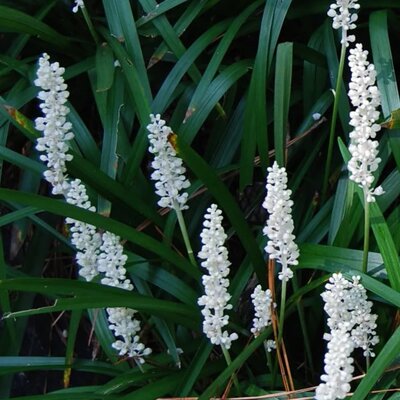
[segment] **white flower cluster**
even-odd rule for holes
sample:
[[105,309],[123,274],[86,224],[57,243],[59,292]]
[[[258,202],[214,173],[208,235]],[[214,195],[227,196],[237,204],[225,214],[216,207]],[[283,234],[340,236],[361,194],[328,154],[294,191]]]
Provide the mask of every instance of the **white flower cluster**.
[[351,388],[350,384],[354,370],[352,357],[350,357],[354,347],[353,343],[348,332],[338,329],[331,332],[331,337],[327,345],[328,349],[324,359],[325,366],[324,368],[325,374],[321,375],[321,381],[324,381],[316,389],[315,398],[318,400],[332,400],[345,398],[350,391]]
[[[70,225],[71,239],[72,244],[76,247],[77,251],[76,258],[76,263],[80,266],[79,273],[85,280],[90,281],[99,274],[98,265],[98,261],[102,239],[101,235],[97,232],[96,227],[81,221],[70,218],[66,218],[66,223]],[[86,188],[79,179],[75,179],[69,183],[69,189],[66,195],[66,200],[68,203],[93,212],[96,212],[96,208],[92,205],[86,192]]]
[[288,265],[298,265],[299,250],[297,245],[294,241],[295,237],[293,234],[294,226],[293,220],[291,214],[293,203],[290,199],[291,190],[287,189],[287,176],[285,167],[280,168],[276,160],[272,167],[268,167],[267,186],[267,195],[262,206],[268,211],[269,215],[266,225],[263,230],[264,235],[267,235],[269,239],[265,250],[271,259],[276,259],[282,265],[282,270],[278,276],[280,280],[288,281],[294,274]]
[[384,194],[383,189],[379,186],[375,190],[371,188],[374,179],[373,172],[376,171],[381,160],[378,156],[378,141],[373,140],[380,129],[380,125],[376,123],[379,117],[379,113],[377,109],[380,105],[380,97],[378,88],[375,86],[376,72],[374,65],[369,63],[367,59],[368,51],[363,49],[362,44],[356,44],[355,48],[350,50],[349,61],[349,66],[351,70],[351,80],[348,95],[352,104],[356,109],[350,113],[350,125],[354,128],[350,135],[350,141],[349,150],[352,156],[348,164],[348,169],[350,172],[350,178],[363,189],[367,202],[375,202],[374,196]]
[[48,169],[44,172],[44,177],[52,186],[52,193],[56,195],[59,194],[64,194],[68,191],[69,187],[68,181],[66,177],[66,161],[72,161],[72,156],[67,153],[69,148],[67,142],[75,136],[71,131],[72,125],[66,121],[66,116],[69,112],[69,108],[65,104],[69,95],[63,76],[65,69],[61,67],[57,62],[50,64],[48,54],[44,54],[39,60],[39,67],[37,73],[37,78],[34,82],[35,85],[43,89],[38,93],[38,97],[41,101],[40,106],[44,115],[35,120],[35,126],[37,130],[43,132],[43,137],[38,138],[36,148],[39,152],[45,152],[39,158],[46,163]]
[[348,35],[348,31],[356,28],[356,22],[358,18],[357,14],[351,11],[352,9],[357,10],[361,7],[357,2],[359,0],[336,0],[336,2],[330,5],[330,8],[327,14],[333,19],[332,28],[337,29],[342,28],[342,38],[341,43],[347,46],[349,45],[349,42],[355,42],[355,35]]
[[156,181],[155,187],[156,189],[156,194],[161,197],[157,204],[161,207],[167,207],[173,209],[179,209],[183,210],[188,208],[187,203],[188,193],[182,191],[190,186],[190,182],[186,179],[185,174],[186,170],[181,159],[178,157],[173,145],[169,142],[173,134],[171,128],[165,125],[165,121],[161,119],[160,114],[154,115],[150,114],[151,123],[147,127],[149,133],[148,137],[150,142],[149,152],[154,154],[154,159],[151,165],[154,170],[150,178]]
[[83,8],[85,7],[84,2],[83,0],[75,0],[75,4],[72,10],[73,13],[77,13],[79,9],[79,8]]
[[203,260],[200,265],[208,270],[209,275],[203,275],[202,282],[205,289],[205,295],[199,298],[198,304],[205,307],[201,311],[204,318],[203,325],[203,331],[213,344],[224,346],[228,350],[231,346],[231,342],[239,337],[236,333],[229,334],[227,331],[222,331],[223,327],[227,325],[229,321],[229,315],[224,315],[224,311],[232,309],[232,305],[228,304],[231,297],[227,290],[229,283],[228,275],[230,263],[228,259],[228,253],[224,244],[227,237],[222,226],[222,213],[214,203],[208,209],[203,223],[204,227],[201,234],[202,244],[201,250],[198,254],[198,257]]
[[257,336],[268,326],[272,323],[272,307],[274,306],[272,298],[272,292],[268,289],[263,291],[261,285],[257,285],[254,290],[251,296],[253,305],[255,310],[255,317],[253,320],[253,326],[250,331],[256,336]]
[[[69,93],[63,78],[64,68],[61,68],[57,62],[50,64],[48,55],[44,54],[39,60],[39,67],[35,84],[43,89],[38,96],[43,102],[40,106],[45,117],[36,118],[36,128],[43,132],[43,137],[38,139],[37,149],[45,153],[40,158],[47,163],[48,170],[44,174],[45,178],[53,185],[53,194],[63,194],[68,203],[96,213],[96,209],[91,203],[87,194],[85,185],[78,179],[70,181],[67,176],[65,161],[72,161],[72,155],[67,154],[68,150],[67,141],[73,138],[71,123],[66,122],[66,117],[70,109],[64,105]],[[98,233],[95,226],[70,218],[66,218],[66,223],[71,225],[71,241],[77,250],[76,260],[80,268],[79,274],[89,282],[100,273],[105,274],[100,283],[105,285],[117,287],[127,290],[133,290],[133,285],[126,276],[125,264],[127,260],[127,256],[123,252],[119,237],[109,232]],[[126,355],[134,357],[137,362],[144,363],[143,357],[151,353],[151,349],[145,347],[140,341],[138,334],[140,330],[140,322],[135,319],[136,310],[119,307],[117,308],[107,308],[109,327],[114,333],[117,338],[122,336],[123,340],[116,340],[112,346],[117,350],[121,356]]]
[[380,341],[375,331],[377,315],[371,313],[372,302],[368,301],[365,289],[360,282],[360,277],[354,275],[351,282],[346,279],[340,273],[332,275],[325,287],[327,289],[321,295],[325,303],[324,309],[328,315],[327,323],[331,333],[324,335],[324,339],[328,341],[328,351],[325,357],[325,374],[321,376],[321,380],[325,382],[320,384],[316,391],[316,399],[321,400],[333,400],[337,398],[343,399],[350,390],[349,384],[354,369],[352,365],[353,360],[350,356],[354,348],[362,348],[364,356],[375,356],[371,348]]

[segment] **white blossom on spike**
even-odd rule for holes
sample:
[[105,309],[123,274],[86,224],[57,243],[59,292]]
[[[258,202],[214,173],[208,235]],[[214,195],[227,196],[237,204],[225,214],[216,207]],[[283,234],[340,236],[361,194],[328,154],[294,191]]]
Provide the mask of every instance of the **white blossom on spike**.
[[342,29],[342,38],[341,43],[347,46],[349,45],[349,42],[355,42],[355,35],[348,35],[348,31],[357,28],[355,23],[359,16],[355,13],[350,10],[358,10],[361,6],[356,2],[359,0],[336,0],[336,2],[330,5],[330,8],[327,14],[333,19],[332,27],[335,29]]
[[280,280],[287,281],[293,277],[293,273],[289,266],[298,264],[299,251],[297,245],[294,241],[295,237],[293,234],[294,226],[293,220],[291,214],[293,203],[290,199],[291,190],[287,189],[287,176],[285,167],[280,168],[276,160],[272,167],[268,167],[267,186],[267,194],[263,206],[268,211],[269,215],[266,225],[263,230],[264,235],[267,235],[269,240],[265,249],[271,259],[275,259],[281,264],[282,269],[278,276]]
[[272,323],[272,311],[273,305],[272,294],[270,290],[262,290],[261,285],[257,285],[251,295],[252,301],[254,307],[255,313],[255,317],[253,320],[253,326],[250,331],[256,336],[257,336],[268,326]]
[[347,166],[350,173],[350,179],[357,183],[363,190],[367,202],[374,202],[376,196],[384,193],[382,187],[372,188],[374,179],[373,172],[376,171],[381,160],[378,156],[378,147],[379,143],[375,140],[377,132],[381,129],[380,125],[376,123],[379,117],[379,111],[376,110],[380,105],[380,97],[378,88],[375,86],[376,72],[374,65],[369,63],[367,59],[368,51],[364,50],[361,44],[356,44],[355,48],[350,50],[349,61],[349,66],[351,70],[351,80],[348,95],[352,104],[356,109],[350,113],[350,125],[354,128],[350,135],[350,141],[349,150],[352,156]]
[[188,208],[187,203],[188,193],[182,191],[190,186],[190,182],[186,179],[185,174],[186,170],[181,159],[177,155],[175,150],[169,139],[173,133],[170,127],[165,125],[165,121],[161,119],[160,114],[154,115],[150,115],[151,122],[147,127],[149,133],[148,137],[150,142],[149,152],[154,154],[154,159],[151,165],[154,170],[150,178],[156,181],[155,187],[156,189],[156,194],[161,197],[157,204],[161,207],[167,207],[172,209],[177,208],[183,210]]
[[75,4],[72,10],[73,13],[77,13],[79,10],[79,8],[83,8],[85,7],[84,2],[83,0],[75,0]]
[[198,301],[199,305],[204,307],[201,312],[204,318],[203,325],[203,331],[213,344],[224,346],[228,350],[232,341],[239,337],[236,333],[229,334],[227,331],[223,331],[224,326],[228,325],[229,321],[229,315],[224,315],[224,311],[232,309],[232,305],[228,304],[231,297],[227,290],[229,283],[228,275],[230,263],[228,259],[228,252],[224,244],[227,237],[222,226],[222,213],[214,203],[208,209],[203,223],[204,227],[201,234],[202,244],[201,250],[198,254],[198,257],[203,260],[200,265],[208,270],[208,275],[203,275],[202,281],[205,291],[205,295],[201,296]]

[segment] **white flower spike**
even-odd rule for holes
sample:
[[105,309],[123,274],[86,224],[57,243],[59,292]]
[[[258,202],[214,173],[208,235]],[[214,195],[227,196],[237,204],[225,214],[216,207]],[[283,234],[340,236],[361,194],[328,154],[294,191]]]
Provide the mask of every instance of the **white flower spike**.
[[224,244],[227,237],[222,226],[222,213],[214,203],[207,210],[204,221],[204,227],[201,234],[202,244],[201,250],[198,254],[198,257],[203,260],[200,265],[207,269],[209,275],[203,275],[202,282],[205,289],[205,295],[199,298],[198,304],[203,307],[202,314],[204,318],[203,325],[203,331],[210,340],[212,344],[220,345],[229,350],[232,341],[239,337],[236,333],[229,334],[227,331],[223,331],[224,326],[228,325],[229,319],[229,315],[224,315],[224,311],[232,309],[232,305],[228,304],[231,297],[227,290],[229,283],[228,275],[230,263],[228,259],[228,252]]
[[354,369],[351,354],[355,348],[362,348],[364,356],[375,356],[371,347],[380,341],[375,332],[377,315],[371,313],[372,303],[367,300],[366,289],[360,284],[360,277],[354,275],[351,281],[346,280],[341,273],[333,274],[325,286],[326,290],[321,295],[325,303],[324,309],[328,315],[327,325],[330,329],[330,333],[324,335],[324,339],[328,341],[328,351],[325,356],[325,373],[321,377],[322,383],[316,388],[316,400],[332,400],[345,398],[350,390],[350,383]]
[[262,290],[261,285],[257,285],[254,290],[251,296],[255,312],[255,317],[253,320],[253,326],[250,331],[257,337],[267,326],[271,325],[272,321],[272,309],[273,305],[272,294],[270,290]]
[[151,123],[147,127],[149,133],[148,137],[150,142],[149,152],[154,154],[154,160],[151,165],[154,170],[150,178],[156,181],[156,194],[161,197],[157,204],[161,207],[167,207],[173,209],[178,209],[183,210],[188,208],[187,203],[188,193],[182,191],[190,186],[190,182],[186,179],[185,174],[186,170],[181,159],[177,155],[175,150],[169,139],[173,133],[170,127],[166,126],[164,120],[162,120],[160,114],[154,115],[150,114]]
[[349,66],[351,70],[351,80],[348,95],[352,104],[356,109],[350,113],[350,125],[354,128],[350,135],[350,141],[349,150],[352,156],[348,164],[348,169],[350,173],[350,179],[357,183],[363,190],[367,202],[375,202],[375,197],[384,193],[382,187],[372,188],[374,179],[373,172],[376,171],[381,160],[378,156],[378,141],[372,139],[376,139],[376,133],[381,129],[380,125],[376,123],[379,117],[379,113],[377,109],[380,105],[380,97],[378,89],[375,85],[376,75],[376,71],[373,64],[370,64],[367,59],[368,51],[364,50],[361,44],[356,44],[355,48],[350,50],[349,61]]
[[45,153],[40,156],[41,161],[45,162],[48,168],[44,174],[45,179],[52,185],[52,193],[56,195],[61,194],[65,195],[69,189],[69,185],[66,175],[66,162],[72,160],[72,156],[67,154],[69,149],[68,143],[74,136],[71,131],[72,127],[70,123],[66,121],[66,117],[70,110],[65,104],[69,95],[63,76],[65,69],[61,67],[58,62],[50,63],[48,54],[44,53],[39,60],[39,67],[37,71],[37,78],[33,83],[42,89],[38,95],[38,99],[41,100],[40,106],[44,116],[36,118],[35,123],[35,128],[43,133],[43,137],[38,138],[36,148],[39,151]]
[[268,167],[267,186],[267,195],[262,206],[268,211],[269,215],[266,225],[263,230],[264,235],[267,235],[269,239],[265,250],[271,259],[275,259],[281,264],[282,269],[278,276],[280,280],[287,281],[293,277],[293,273],[289,266],[298,264],[299,251],[297,245],[294,241],[295,237],[293,234],[294,226],[293,220],[291,214],[293,203],[290,199],[291,194],[291,190],[287,189],[287,176],[285,167],[280,168],[276,160],[272,167]]
[[359,0],[336,0],[336,2],[330,5],[330,8],[327,14],[333,19],[332,27],[335,29],[342,29],[342,38],[341,43],[347,46],[349,45],[349,42],[355,42],[355,35],[348,35],[348,31],[357,28],[355,23],[359,16],[355,13],[350,10],[358,10],[361,6],[356,2]]
[[[67,154],[69,148],[67,141],[73,138],[71,123],[66,122],[66,117],[70,110],[65,104],[69,94],[63,78],[64,69],[56,62],[50,64],[48,55],[44,54],[39,60],[39,67],[35,84],[43,89],[39,93],[38,98],[43,101],[40,105],[45,117],[36,118],[36,128],[43,132],[43,137],[38,139],[37,150],[46,153],[39,158],[46,163],[48,169],[44,174],[45,178],[53,187],[52,194],[63,194],[68,203],[96,213],[96,209],[91,203],[87,194],[85,185],[78,179],[69,181],[66,172],[66,161],[72,161],[72,155]],[[117,287],[127,290],[133,290],[133,285],[126,276],[125,264],[127,260],[118,236],[106,231],[102,235],[98,233],[95,226],[70,218],[66,218],[66,223],[71,225],[71,242],[77,248],[76,262],[81,267],[78,273],[89,282],[100,273],[105,274],[100,283],[105,285]],[[151,354],[151,349],[147,348],[141,343],[138,334],[140,330],[140,322],[135,319],[136,310],[120,307],[116,308],[107,308],[109,327],[116,337],[120,337],[124,340],[116,339],[112,346],[118,351],[121,356],[127,355],[134,358],[140,364],[144,363],[144,356]]]

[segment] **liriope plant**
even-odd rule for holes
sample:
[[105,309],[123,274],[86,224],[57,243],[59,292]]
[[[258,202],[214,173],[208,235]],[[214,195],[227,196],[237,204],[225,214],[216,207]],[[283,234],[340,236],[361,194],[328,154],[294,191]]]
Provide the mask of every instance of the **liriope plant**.
[[[395,126],[394,100],[395,72],[387,84],[381,58],[391,53],[388,47],[373,52],[375,67],[368,61],[360,23],[356,40],[348,31],[356,28],[357,10],[363,11],[363,2],[339,0],[331,5],[311,0],[308,8],[286,0],[251,1],[247,3],[150,1],[106,0],[102,6],[95,2],[45,3],[36,16],[0,4],[0,27],[22,33],[8,50],[0,67],[2,134],[1,157],[21,173],[18,190],[0,188],[0,200],[9,212],[0,218],[2,225],[9,224],[14,230],[3,234],[5,250],[10,239],[31,249],[20,271],[9,265],[12,255],[2,253],[0,305],[5,316],[0,348],[1,396],[7,398],[11,390],[10,377],[15,371],[60,369],[64,373],[50,389],[53,397],[92,398],[230,397],[285,396],[294,389],[319,399],[345,398],[354,389],[354,398],[365,398],[385,372],[377,388],[385,391],[395,386],[396,364],[392,365],[400,346],[399,332],[389,322],[399,306],[400,275],[397,239],[398,151],[395,135],[384,131],[378,151],[376,135],[381,135],[381,125]],[[53,326],[64,324],[65,357],[29,358],[21,347],[24,316],[60,312]],[[339,140],[344,163],[336,154],[337,114],[349,122],[349,147]],[[313,31],[298,29],[298,22],[326,13],[334,20]],[[28,296],[16,302],[14,292],[41,293],[51,304],[37,309]],[[34,144],[16,152],[11,123]],[[336,71],[332,29],[341,29],[341,54]],[[342,79],[355,110],[343,117]],[[90,343],[94,360],[78,350],[87,337],[98,339],[99,347]],[[78,279],[52,277],[53,266],[59,264]],[[78,382],[81,371],[106,375],[99,381]],[[336,74],[332,116],[327,111],[332,103],[331,89],[325,81]],[[26,48],[27,35],[40,35],[32,49]],[[254,174],[254,185],[242,193],[236,193]],[[301,97],[299,89],[316,88],[307,100]],[[79,35],[71,37],[67,24],[80,26]],[[384,20],[383,14],[373,13],[370,26]],[[54,22],[58,12],[67,16],[65,25]],[[284,37],[296,38],[296,44],[279,42]],[[357,385],[356,371],[366,373]],[[259,39],[258,51],[248,44]],[[8,187],[11,180],[7,174],[2,178]],[[385,115],[378,117],[380,103]],[[341,168],[350,172],[336,176]],[[364,241],[363,251],[354,250]]]

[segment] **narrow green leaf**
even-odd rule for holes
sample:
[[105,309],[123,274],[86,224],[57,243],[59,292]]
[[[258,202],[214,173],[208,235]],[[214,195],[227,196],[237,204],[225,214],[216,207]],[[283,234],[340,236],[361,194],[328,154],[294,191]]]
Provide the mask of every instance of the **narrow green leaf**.
[[283,43],[278,45],[276,59],[276,71],[278,71],[275,75],[274,111],[274,137],[275,159],[281,167],[286,165],[285,157],[286,149],[286,143],[288,131],[288,120],[291,91],[292,73],[293,51],[293,43]]
[[272,61],[279,36],[286,14],[291,4],[291,0],[268,0],[265,4],[261,25],[257,53],[246,102],[244,134],[242,141],[240,164],[240,186],[241,190],[252,181],[254,165],[254,160],[257,146],[261,159],[261,166],[265,169],[268,161],[266,156],[268,153],[266,103],[266,80],[269,74]]
[[125,42],[126,51],[130,59],[134,62],[143,90],[145,96],[146,102],[150,103],[152,98],[151,90],[148,76],[142,52],[142,48],[136,28],[131,6],[129,0],[104,0],[103,4],[108,24],[109,24],[111,35]]
[[[389,12],[385,11],[377,11],[371,14],[369,24],[372,52],[374,63],[377,73],[377,84],[379,89],[383,114],[385,118],[389,117],[392,112],[400,108],[400,101],[398,87],[389,38],[387,17]],[[400,130],[396,129],[389,133],[389,140],[398,169],[400,169]]]
[[0,280],[0,288],[10,290],[41,293],[47,295],[57,296],[60,295],[73,297],[58,298],[52,306],[35,309],[19,311],[15,311],[7,315],[7,318],[14,318],[40,314],[65,310],[76,310],[111,307],[127,307],[156,316],[181,323],[193,329],[197,330],[200,322],[200,314],[196,306],[190,306],[179,303],[154,298],[138,294],[138,293],[90,282],[76,281],[54,278],[55,279],[35,278],[15,278],[17,279]]
[[189,261],[178,255],[166,245],[155,240],[149,236],[117,221],[66,203],[62,201],[51,199],[30,193],[24,193],[6,189],[0,188],[0,199],[38,207],[55,214],[79,220],[114,233],[123,238],[128,239],[142,248],[160,256],[196,279],[199,277],[199,271],[193,267]]
[[50,27],[36,18],[18,10],[4,6],[0,6],[0,31],[5,32],[12,32],[25,33],[37,37],[46,42],[50,43],[53,47],[63,51],[67,51],[73,54],[73,46],[70,39],[60,34]]
[[391,362],[397,357],[400,352],[400,327],[398,327],[380,352],[377,357],[372,364],[365,377],[361,381],[359,385],[353,395],[351,399],[358,400],[362,400],[366,398],[372,389],[375,384],[385,371],[386,368],[389,367]]

